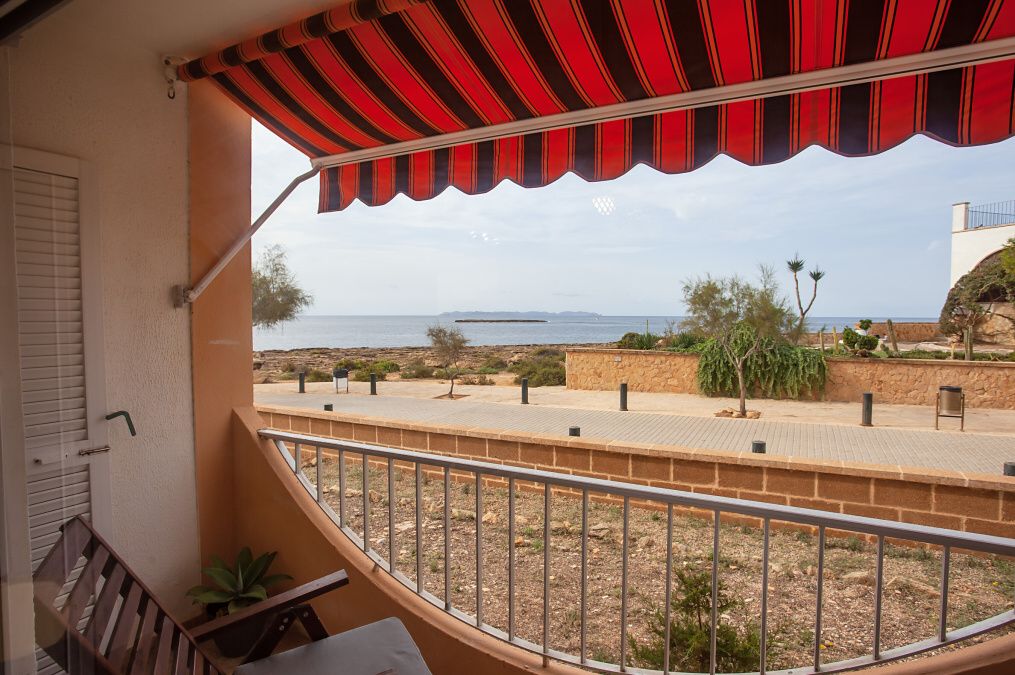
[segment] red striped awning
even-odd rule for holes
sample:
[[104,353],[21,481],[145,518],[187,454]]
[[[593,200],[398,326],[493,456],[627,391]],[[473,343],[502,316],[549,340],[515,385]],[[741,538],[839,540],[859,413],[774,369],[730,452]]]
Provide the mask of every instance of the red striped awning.
[[[506,178],[526,187],[544,186],[570,171],[592,181],[616,178],[640,163],[671,174],[695,169],[722,152],[751,165],[779,162],[814,144],[848,156],[880,153],[919,132],[956,146],[1002,141],[1015,133],[1015,60],[1010,58],[925,72],[914,55],[932,55],[1015,37],[1015,0],[357,0],[181,66],[182,80],[210,77],[255,118],[311,158],[340,162],[343,154],[393,146],[391,154],[325,168],[321,173],[320,211],[341,210],[357,198],[369,205],[384,204],[399,193],[427,200],[452,185],[469,194],[484,193]],[[536,119],[683,94],[734,91],[748,83],[787,83],[787,88],[675,109],[456,144],[400,154],[396,144]],[[857,82],[846,77],[856,67],[880,62],[900,65],[888,75]],[[823,87],[789,86],[814,74],[843,72],[845,85]]]

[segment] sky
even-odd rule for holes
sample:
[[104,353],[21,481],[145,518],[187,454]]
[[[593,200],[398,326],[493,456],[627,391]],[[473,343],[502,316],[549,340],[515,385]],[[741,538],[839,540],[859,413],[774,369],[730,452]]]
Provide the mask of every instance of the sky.
[[[608,315],[682,315],[682,282],[705,275],[756,277],[759,264],[773,265],[787,297],[793,285],[784,263],[795,254],[825,271],[811,315],[884,318],[937,317],[948,289],[952,203],[967,201],[973,204],[1015,199],[1015,139],[987,146],[957,149],[920,136],[878,156],[846,159],[815,146],[780,164],[752,168],[723,155],[690,174],[664,175],[642,165],[613,181],[590,183],[570,174],[542,189],[525,189],[506,181],[486,195],[466,196],[452,187],[434,199],[418,203],[402,195],[381,207],[366,207],[358,201],[341,213],[317,214],[318,181],[304,182],[253,238],[254,257],[273,243],[283,245],[299,283],[315,297],[309,315],[430,315],[448,311],[588,311]],[[252,209],[258,215],[293,177],[310,167],[307,158],[255,122],[252,131]]]

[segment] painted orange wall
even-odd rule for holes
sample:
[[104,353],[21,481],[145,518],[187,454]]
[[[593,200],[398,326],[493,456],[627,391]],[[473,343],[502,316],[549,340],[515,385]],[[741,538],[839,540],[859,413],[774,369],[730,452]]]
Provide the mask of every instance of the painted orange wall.
[[314,601],[313,605],[331,634],[392,616],[401,619],[419,647],[431,671],[437,675],[459,673],[518,675],[528,673],[580,675],[583,671],[555,662],[544,668],[539,657],[472,629],[421,599],[375,565],[338,529],[296,481],[274,446],[260,440],[255,431],[263,425],[260,415],[252,408],[237,410],[234,418],[233,441],[236,458],[236,505],[242,505],[237,521],[237,537],[256,551],[279,551],[274,568],[294,576],[294,584],[307,582],[339,569],[346,569],[350,579],[349,585]]
[[[191,307],[194,423],[198,511],[202,562],[214,554],[231,560],[237,549],[233,476],[234,460],[230,427],[233,407],[251,406],[253,396],[250,376],[252,345],[251,316],[250,245],[240,252]],[[195,283],[250,225],[250,117],[228,99],[208,79],[189,84],[189,170],[191,283]]]

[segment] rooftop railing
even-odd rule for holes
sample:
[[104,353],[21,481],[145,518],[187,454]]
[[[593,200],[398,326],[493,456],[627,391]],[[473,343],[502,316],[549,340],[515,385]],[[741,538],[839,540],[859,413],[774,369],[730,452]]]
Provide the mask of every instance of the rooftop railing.
[[1015,224],[1015,200],[971,206],[969,208],[966,229],[975,229],[989,227],[994,227],[1011,224]]
[[[676,651],[671,653],[671,612],[674,589],[675,546],[683,551],[687,535],[674,528],[675,518],[687,513],[711,516],[711,528],[698,524],[711,547],[706,558],[711,593],[707,611],[709,673],[718,672],[717,631],[724,618],[720,616],[720,562],[724,556],[721,534],[746,537],[745,521],[760,525],[760,601],[757,608],[758,654],[756,673],[793,674],[843,671],[891,661],[938,649],[1015,623],[1012,594],[1005,587],[998,614],[950,629],[949,604],[954,549],[964,556],[1015,556],[1014,539],[550,472],[267,429],[261,429],[260,436],[273,442],[304,488],[347,537],[373,561],[422,598],[469,625],[535,654],[602,672],[670,673]],[[817,532],[813,606],[793,606],[794,613],[807,613],[812,638],[805,663],[778,670],[769,669],[772,547],[777,528]],[[868,539],[873,545],[873,606],[870,610],[866,653],[829,663],[823,662],[826,553],[847,532]],[[933,635],[889,648],[883,639],[886,547],[901,545],[939,552],[922,560],[936,563],[940,572]],[[633,564],[645,565],[644,554],[632,556],[632,513],[655,507],[660,527],[665,513],[665,562],[648,579],[662,588],[662,671],[638,668],[630,657],[629,577]],[[602,554],[590,568],[602,540],[590,540],[590,501],[614,505],[622,524],[619,567],[620,601],[615,624],[620,655],[612,664],[590,650],[592,635],[590,580],[603,572]],[[539,611],[517,606],[520,584],[531,590],[537,582],[528,551],[526,571],[520,571],[517,505],[524,492],[542,508],[542,595]],[[567,502],[580,513],[580,543],[576,563],[579,570],[575,583],[561,587],[562,568],[553,568],[554,508],[565,508]],[[578,638],[574,652],[552,648],[551,609],[557,613],[563,600]],[[484,499],[507,501],[507,533],[498,543],[483,535],[488,518]],[[506,597],[493,597],[485,561],[507,557]],[[489,618],[493,600],[506,605],[506,621]],[[453,508],[454,499],[462,499],[463,488],[473,510]],[[476,585],[465,606],[460,589],[468,582]],[[458,555],[469,558],[466,572],[452,562]],[[461,539],[461,519],[468,523],[468,544]],[[539,533],[528,526],[523,530],[535,540]],[[519,626],[523,611],[529,630]],[[411,556],[401,546],[413,546]]]

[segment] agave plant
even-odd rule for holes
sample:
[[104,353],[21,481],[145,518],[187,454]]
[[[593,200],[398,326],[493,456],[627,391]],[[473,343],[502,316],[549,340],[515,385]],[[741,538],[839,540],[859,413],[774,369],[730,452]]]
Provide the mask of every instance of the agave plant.
[[292,579],[290,575],[282,574],[266,575],[277,554],[276,552],[265,553],[254,560],[250,547],[244,547],[237,556],[235,567],[231,567],[216,556],[212,557],[212,565],[202,569],[203,573],[214,582],[215,586],[197,585],[188,590],[186,595],[193,598],[195,603],[204,605],[209,613],[215,617],[223,613],[234,613],[266,598],[269,587],[282,581]]

